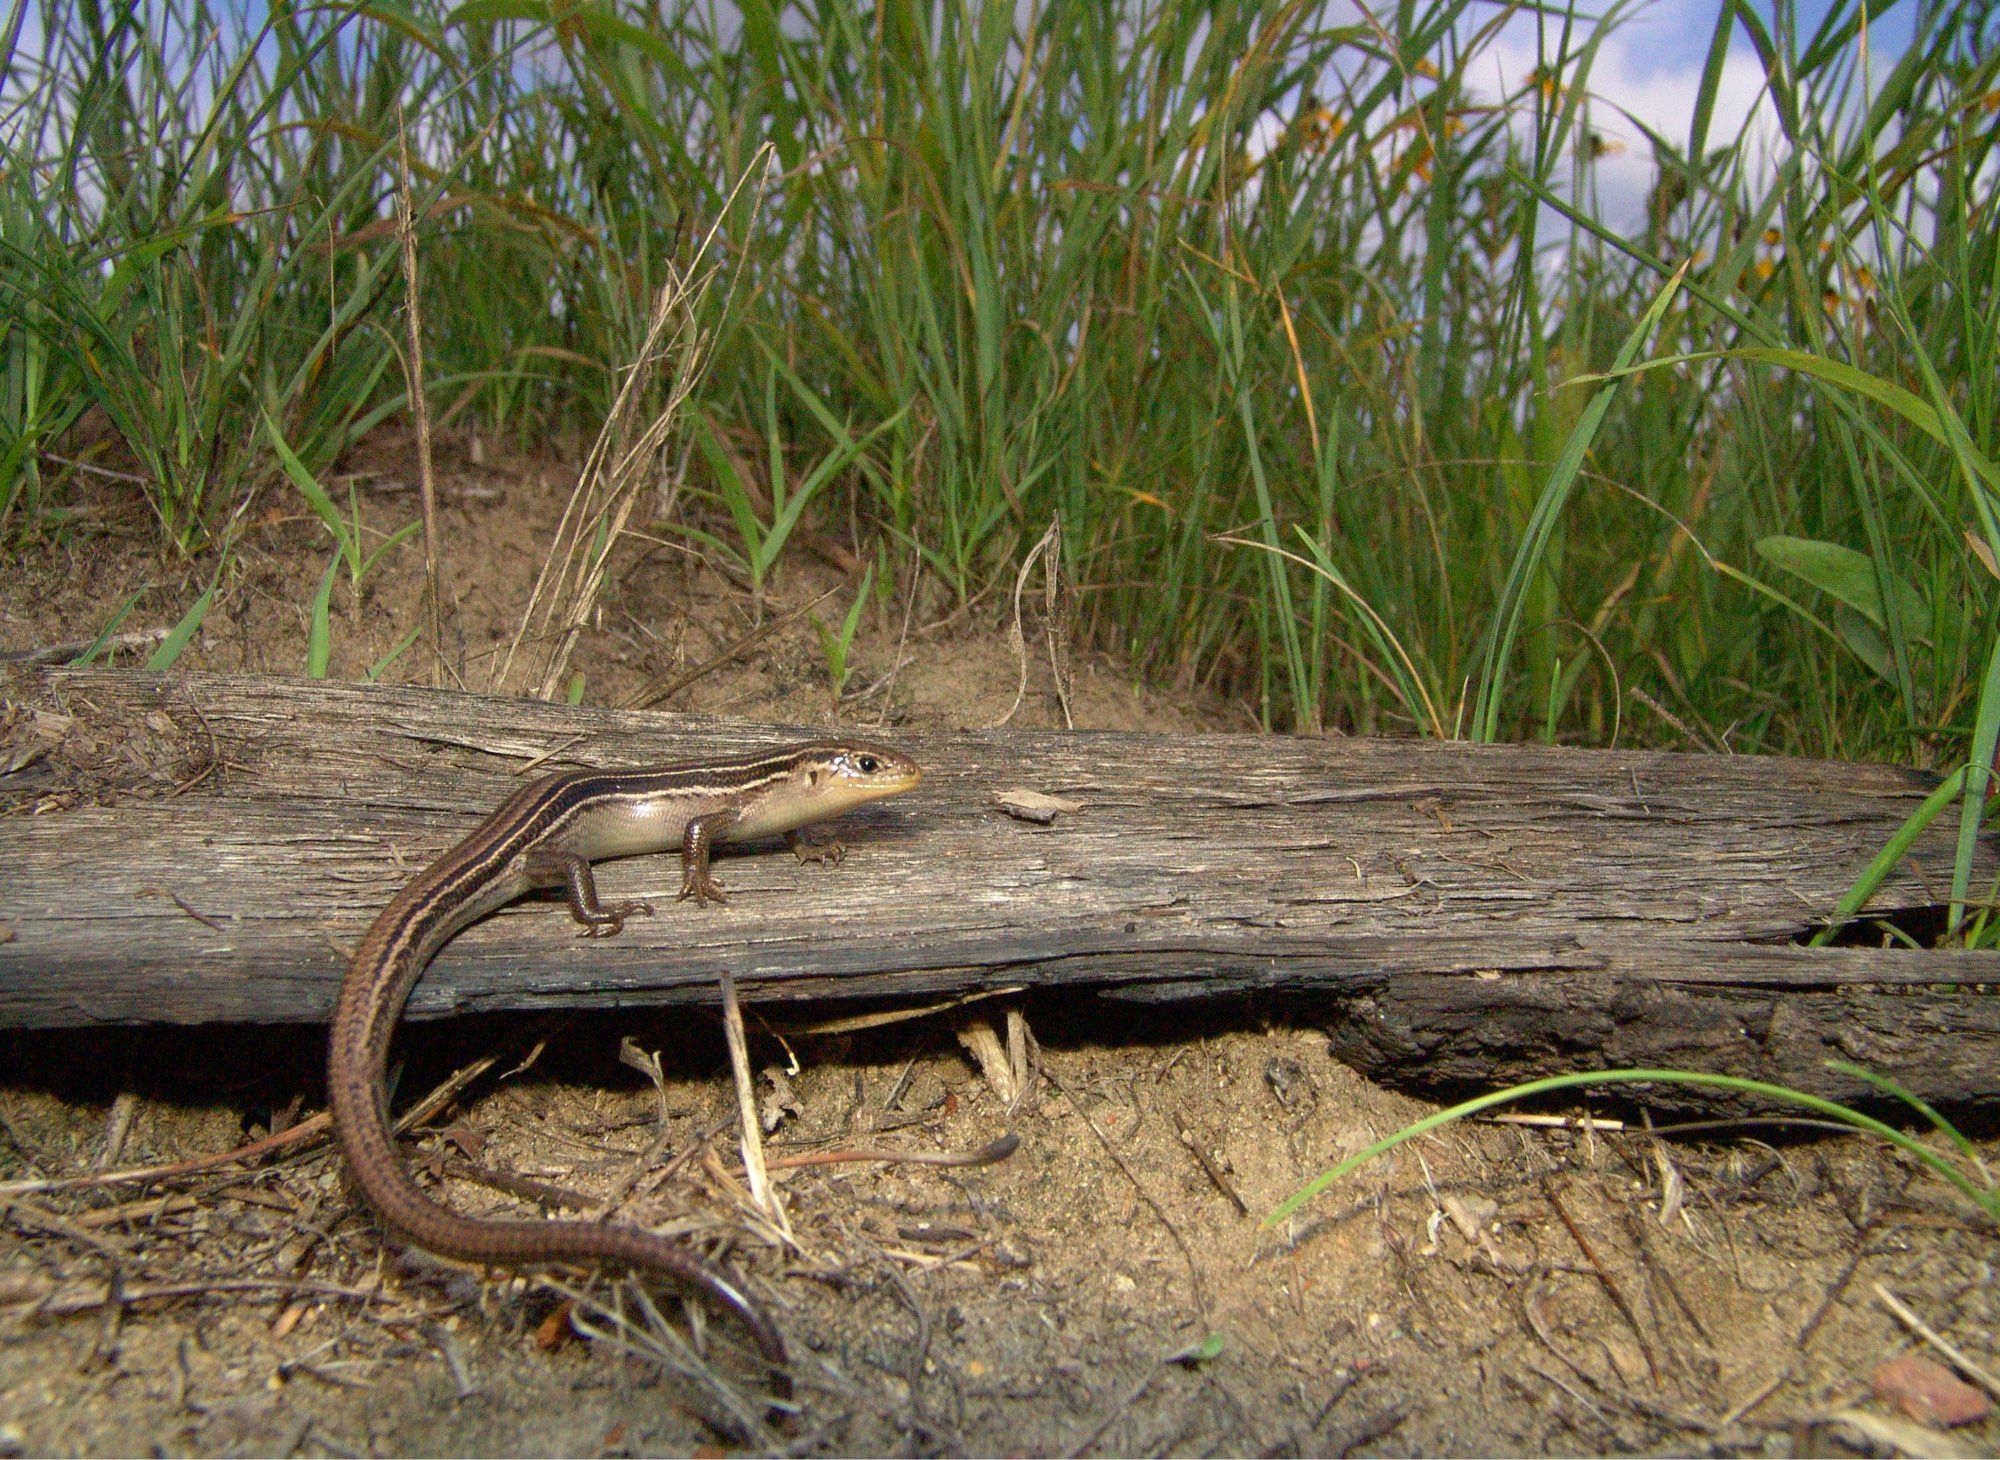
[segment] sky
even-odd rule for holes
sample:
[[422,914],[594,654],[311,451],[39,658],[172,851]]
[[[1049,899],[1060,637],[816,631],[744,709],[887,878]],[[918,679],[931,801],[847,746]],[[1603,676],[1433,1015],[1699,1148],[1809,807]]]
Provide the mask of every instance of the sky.
[[[1599,164],[1596,177],[1605,218],[1615,226],[1631,226],[1643,217],[1644,202],[1656,174],[1645,135],[1612,108],[1619,106],[1685,149],[1701,79],[1723,0],[1656,0],[1629,13],[1605,41],[1591,70],[1590,92],[1603,103],[1592,110],[1593,129],[1625,147]],[[1765,89],[1762,68],[1751,45],[1736,27],[1721,77],[1709,146],[1730,141]],[[1537,64],[1537,40],[1533,19],[1517,16],[1471,74],[1474,84],[1497,95],[1509,80],[1515,83]],[[1910,43],[1916,0],[1904,0],[1870,29],[1873,74],[1881,75]],[[1832,8],[1832,0],[1798,0],[1798,34],[1808,38]],[[1775,137],[1775,119],[1765,105],[1752,128],[1753,136]],[[1773,7],[1769,0],[1756,0],[1753,8],[1769,25]]]
[[[1706,56],[1724,0],[1646,0],[1631,6],[1603,44],[1591,71],[1592,129],[1621,148],[1599,162],[1594,177],[1601,214],[1612,226],[1631,227],[1643,218],[1646,196],[1656,177],[1650,148],[1642,133],[1618,113],[1620,107],[1685,147]],[[1469,77],[1477,93],[1493,98],[1512,92],[1537,62],[1536,22],[1531,14],[1517,14],[1474,64]],[[1722,75],[1710,146],[1729,142],[1764,92],[1762,69],[1737,27]],[[1880,75],[1907,46],[1920,0],[1899,0],[1870,32],[1875,74]],[[1837,0],[1795,0],[1799,34],[1808,37],[1835,6]],[[35,56],[42,46],[39,7],[29,4],[15,17],[24,21],[19,38],[21,55]],[[1500,6],[1474,5],[1462,28],[1468,33],[1488,23]],[[1753,137],[1775,138],[1775,122],[1766,104],[1752,126]],[[258,16],[267,0],[221,0],[225,9]],[[1751,8],[1770,24],[1776,0],[1750,0]],[[1602,14],[1614,0],[1580,0],[1579,11]],[[1393,8],[1394,0],[1357,0],[1379,15]],[[1330,15],[1344,8],[1342,0],[1327,0]],[[1838,0],[1841,11],[1851,12],[1857,0]],[[732,0],[715,0],[722,12],[733,10]],[[1057,3],[1100,3],[1096,0],[1053,0]],[[1272,118],[1273,135],[1282,123]]]

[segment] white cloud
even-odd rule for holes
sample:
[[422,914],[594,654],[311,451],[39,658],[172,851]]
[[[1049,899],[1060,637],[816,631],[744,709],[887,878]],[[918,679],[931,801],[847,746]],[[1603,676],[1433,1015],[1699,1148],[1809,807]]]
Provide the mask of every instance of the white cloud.
[[[1635,121],[1659,134],[1678,151],[1686,151],[1711,34],[1703,7],[1660,7],[1625,20],[1604,36],[1588,75],[1590,129],[1619,148],[1596,163],[1594,181],[1602,220],[1614,228],[1636,228],[1643,222],[1646,200],[1657,175],[1652,145]],[[1747,43],[1735,38],[1722,66],[1706,145],[1709,151],[1736,141],[1746,125],[1745,164],[1756,177],[1766,176],[1778,131],[1761,64]],[[1534,21],[1519,17],[1503,29],[1467,73],[1481,101],[1493,102],[1520,87],[1541,61]]]

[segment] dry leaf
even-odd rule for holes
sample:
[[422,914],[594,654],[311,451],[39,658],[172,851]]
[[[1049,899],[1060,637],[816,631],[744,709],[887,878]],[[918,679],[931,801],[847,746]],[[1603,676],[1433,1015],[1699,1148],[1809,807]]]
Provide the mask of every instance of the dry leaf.
[[770,1087],[760,1099],[758,1110],[762,1130],[767,1135],[776,1131],[783,1123],[788,1114],[795,1117],[802,1116],[803,1110],[794,1085],[786,1071],[776,1063],[764,1065],[760,1072]]
[[1991,1403],[1983,1394],[1940,1365],[1912,1352],[1879,1364],[1870,1377],[1876,1397],[1893,1402],[1913,1420],[1928,1425],[1950,1427],[1971,1423],[1984,1418],[1991,1410]]
[[1474,1241],[1499,1216],[1497,1203],[1483,1197],[1462,1197],[1456,1193],[1444,1195],[1442,1199],[1443,1210],[1464,1239],[1469,1242]]
[[1022,788],[1010,788],[991,792],[993,805],[1007,814],[1018,819],[1044,825],[1052,824],[1059,815],[1074,813],[1083,809],[1083,803],[1069,798],[1054,796]]
[[1992,548],[1984,539],[1968,529],[1964,534],[1969,549],[1986,570],[1996,578],[2000,578],[2000,562],[1996,562]]
[[575,1334],[571,1324],[572,1304],[566,1299],[553,1308],[536,1328],[534,1340],[538,1348],[544,1351],[552,1351],[570,1340]]

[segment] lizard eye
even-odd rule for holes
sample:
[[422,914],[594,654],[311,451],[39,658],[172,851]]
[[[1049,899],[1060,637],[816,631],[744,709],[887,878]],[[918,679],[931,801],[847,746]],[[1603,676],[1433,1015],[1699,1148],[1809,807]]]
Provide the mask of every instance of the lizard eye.
[[875,774],[880,768],[880,763],[875,756],[864,754],[857,759],[857,766],[865,776]]

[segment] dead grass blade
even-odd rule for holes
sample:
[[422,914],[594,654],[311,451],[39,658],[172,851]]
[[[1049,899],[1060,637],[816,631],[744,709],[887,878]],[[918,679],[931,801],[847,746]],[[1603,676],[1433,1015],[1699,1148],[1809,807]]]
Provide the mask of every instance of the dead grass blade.
[[[761,207],[774,152],[768,144],[759,151],[737,183],[691,261],[684,266],[666,263],[667,281],[658,292],[642,347],[626,372],[610,412],[584,463],[519,626],[493,677],[493,689],[506,690],[517,652],[530,637],[547,648],[533,693],[544,700],[555,698],[563,685],[578,637],[592,614],[604,584],[610,552],[630,520],[642,486],[653,479],[659,456],[706,364],[711,338],[700,326],[700,312],[721,263],[710,258],[722,221],[746,185],[756,179],[753,210]],[[641,420],[656,377],[664,370],[669,378],[667,398],[649,420]]]

